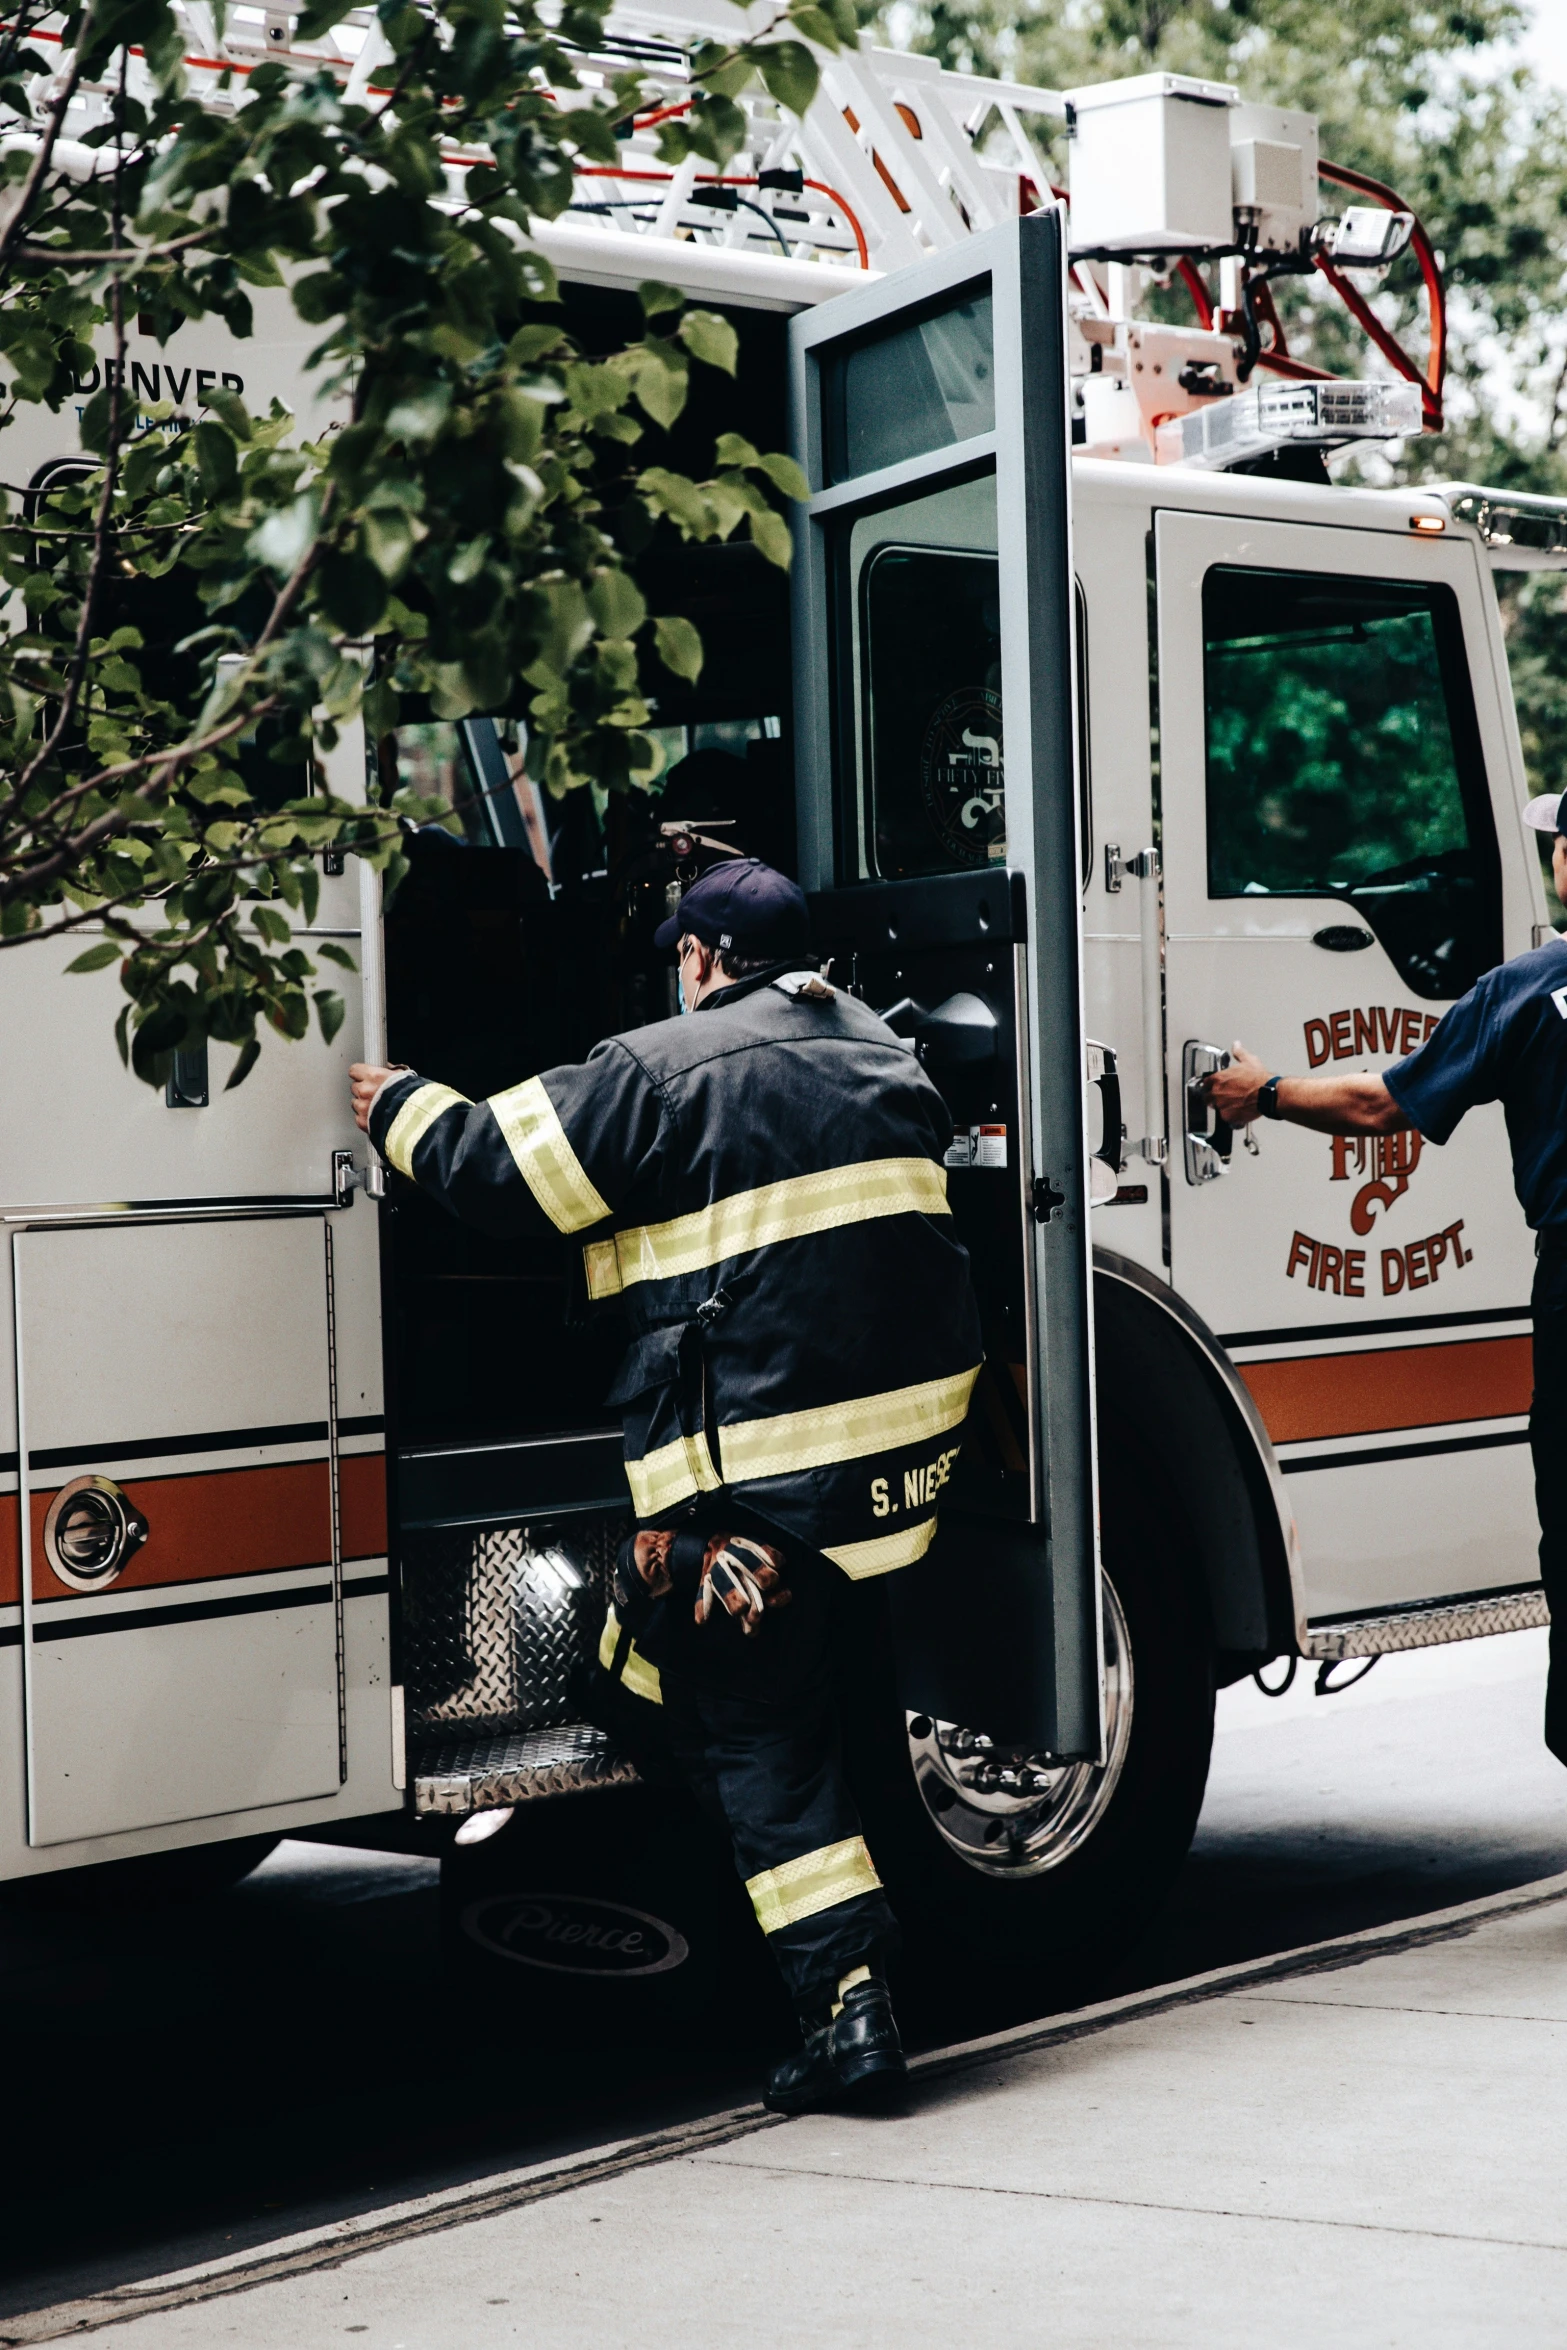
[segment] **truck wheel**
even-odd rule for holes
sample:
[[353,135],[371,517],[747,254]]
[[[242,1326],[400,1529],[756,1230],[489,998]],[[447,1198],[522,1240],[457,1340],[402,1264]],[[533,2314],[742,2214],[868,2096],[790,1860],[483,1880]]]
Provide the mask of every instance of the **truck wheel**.
[[1168,1891],[1191,1843],[1205,1787],[1213,1723],[1212,1651],[1185,1532],[1141,1481],[1108,1480],[1103,1515],[1106,1759],[1102,1765],[1060,1765],[994,1751],[982,1727],[949,1724],[889,1707],[877,1754],[856,1773],[870,1846],[904,1928],[907,1972],[920,2007],[959,1992],[966,2029],[980,2028],[975,1996],[985,1999],[985,2021],[1085,1998],[1134,1941]]

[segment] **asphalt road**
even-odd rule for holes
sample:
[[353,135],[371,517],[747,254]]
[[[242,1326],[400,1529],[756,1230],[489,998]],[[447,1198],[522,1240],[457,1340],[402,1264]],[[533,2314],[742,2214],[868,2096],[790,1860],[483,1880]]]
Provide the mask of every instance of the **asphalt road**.
[[[9,2175],[0,2202],[0,2336],[5,2314],[267,2241],[292,2230],[732,2104],[754,2093],[754,2068],[692,2055],[701,2019],[681,2042],[600,2044],[566,2025],[550,1978],[529,1967],[461,1979],[446,1950],[435,1862],[289,1842],[230,1895],[180,1908],[75,1907],[31,1896],[0,1903],[0,1963],[6,1994]],[[1545,1634],[1529,1633],[1385,1661],[1346,1694],[1319,1699],[1306,1673],[1276,1702],[1247,1683],[1223,1694],[1208,1798],[1191,1858],[1163,1914],[1102,1992],[1127,1990],[1493,1892],[1567,1869],[1567,1776],[1539,1745]]]

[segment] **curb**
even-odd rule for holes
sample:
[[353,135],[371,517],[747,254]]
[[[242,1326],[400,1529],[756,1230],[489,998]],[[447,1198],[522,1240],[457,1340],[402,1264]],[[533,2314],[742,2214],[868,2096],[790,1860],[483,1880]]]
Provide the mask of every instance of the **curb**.
[[[559,2161],[532,2165],[285,2238],[260,2251],[247,2250],[194,2267],[0,2320],[0,2350],[22,2350],[337,2265],[382,2247],[474,2222],[647,2167],[691,2156],[785,2124],[786,2119],[750,2104],[666,2131],[653,2132]],[[1251,1985],[1344,1968],[1470,1933],[1483,1924],[1567,1900],[1567,1872],[1419,1917],[1244,1961],[916,2057],[909,2068],[916,2082],[944,2079],[1111,2030],[1122,2023],[1217,1999]]]

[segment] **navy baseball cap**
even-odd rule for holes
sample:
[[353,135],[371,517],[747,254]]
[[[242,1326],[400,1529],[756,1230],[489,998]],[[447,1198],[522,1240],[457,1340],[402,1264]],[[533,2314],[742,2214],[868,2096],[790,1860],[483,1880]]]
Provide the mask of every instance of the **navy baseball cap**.
[[1523,810],[1523,819],[1526,825],[1542,833],[1567,835],[1567,792],[1559,795],[1553,793],[1534,797]]
[[724,859],[698,878],[684,894],[679,909],[659,926],[654,939],[659,948],[671,947],[688,933],[710,948],[757,960],[780,958],[810,949],[810,918],[805,896],[794,881],[756,858]]

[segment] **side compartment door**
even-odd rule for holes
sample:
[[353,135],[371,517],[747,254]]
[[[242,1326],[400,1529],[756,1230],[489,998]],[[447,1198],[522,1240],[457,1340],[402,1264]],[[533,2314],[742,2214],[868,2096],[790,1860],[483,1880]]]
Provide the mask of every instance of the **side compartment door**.
[[1341,1139],[1265,1122],[1220,1161],[1187,1115],[1187,1085],[1205,1046],[1226,1050],[1236,1037],[1283,1073],[1380,1071],[1416,1047],[1482,972],[1528,943],[1531,914],[1517,822],[1498,833],[1494,780],[1510,773],[1481,600],[1492,594],[1467,540],[1166,512],[1157,517],[1160,720],[1165,881],[1171,1279],[1229,1348],[1273,1438],[1300,1530],[1308,1615],[1317,1621],[1535,1580],[1526,1427],[1531,1385],[1529,1236],[1515,1202],[1501,1108],[1475,1110],[1441,1149],[1413,1134]]
[[54,1845],[337,1794],[343,1773],[341,1540],[330,1295],[330,1218],[319,1214],[43,1224],[14,1234],[29,1842]]
[[1062,239],[1053,211],[1010,224],[798,318],[791,327],[794,440],[813,495],[798,525],[794,625],[801,871],[833,977],[887,1016],[944,1092],[958,1132],[949,1159],[949,1201],[974,1266],[987,1354],[935,1553],[895,1578],[909,1704],[1072,1759],[1101,1754],[1100,1604],[1096,1543],[1072,643],[1073,624]]

